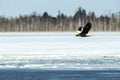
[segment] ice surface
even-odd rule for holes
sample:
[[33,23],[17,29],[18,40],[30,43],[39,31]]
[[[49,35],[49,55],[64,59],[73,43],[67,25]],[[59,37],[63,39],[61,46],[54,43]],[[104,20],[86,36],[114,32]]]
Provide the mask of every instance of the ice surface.
[[43,69],[120,69],[120,33],[118,32],[110,32],[112,33],[106,32],[108,33],[91,33],[95,36],[87,37],[77,37],[76,38],[75,33],[0,33],[0,69],[3,68],[18,68]]

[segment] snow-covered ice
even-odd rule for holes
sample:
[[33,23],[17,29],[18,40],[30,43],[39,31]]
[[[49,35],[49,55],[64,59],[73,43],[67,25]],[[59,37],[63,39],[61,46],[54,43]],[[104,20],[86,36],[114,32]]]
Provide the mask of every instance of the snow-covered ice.
[[95,33],[96,32],[92,33],[94,36],[88,37],[77,37],[76,38],[75,33],[0,33],[0,69],[7,68],[17,68],[24,69],[22,68],[39,69],[120,69],[120,33],[118,32],[103,32]]

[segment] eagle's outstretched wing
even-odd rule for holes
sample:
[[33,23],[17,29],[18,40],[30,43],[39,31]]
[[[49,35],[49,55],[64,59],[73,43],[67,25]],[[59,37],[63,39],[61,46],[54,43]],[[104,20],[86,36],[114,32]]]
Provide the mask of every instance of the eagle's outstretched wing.
[[91,28],[91,23],[89,21],[83,28],[82,32],[81,33],[87,34]]

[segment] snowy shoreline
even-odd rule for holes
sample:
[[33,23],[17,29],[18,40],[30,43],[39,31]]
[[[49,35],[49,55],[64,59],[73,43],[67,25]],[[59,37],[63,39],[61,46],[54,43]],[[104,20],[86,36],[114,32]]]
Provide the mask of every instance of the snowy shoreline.
[[0,65],[0,69],[25,69],[63,69],[68,69],[81,70],[79,69],[86,70],[91,70],[100,69],[98,70],[105,69],[120,69],[119,67],[120,63],[120,33],[114,32],[116,33],[101,33],[97,32],[95,33],[91,33],[95,35],[94,36],[85,38],[77,37],[75,37],[74,33],[21,33],[23,34],[19,33],[15,34],[16,33],[4,33],[0,34],[0,61],[1,61]]

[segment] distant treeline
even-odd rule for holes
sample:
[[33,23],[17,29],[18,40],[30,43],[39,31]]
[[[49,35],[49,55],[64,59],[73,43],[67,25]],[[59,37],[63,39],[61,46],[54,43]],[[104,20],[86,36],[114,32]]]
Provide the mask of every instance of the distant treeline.
[[92,22],[92,31],[120,31],[120,15],[119,15],[120,13],[112,13],[109,15],[103,15],[105,16],[101,15],[100,17],[96,17],[95,13],[94,12],[90,12],[86,13],[86,10],[85,10],[81,8],[79,8],[73,16],[68,16],[62,13],[61,14],[59,10],[58,13],[57,17],[53,17],[51,16],[46,12],[43,13],[43,15],[38,14],[35,12],[34,12],[30,15],[22,15],[18,17],[14,18],[7,18],[3,16],[0,16],[0,32],[30,32],[47,31],[75,31],[79,28],[77,27],[84,26],[88,21]]

